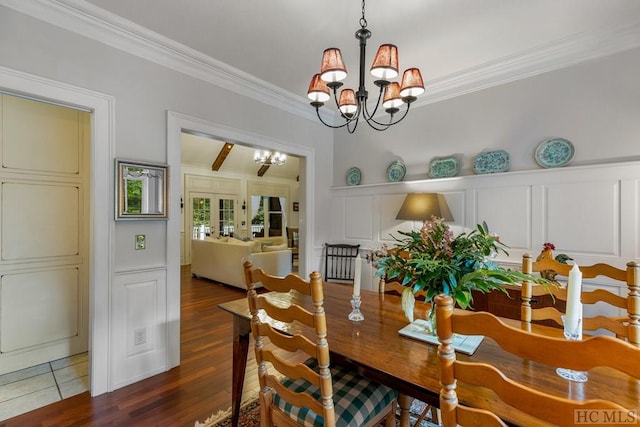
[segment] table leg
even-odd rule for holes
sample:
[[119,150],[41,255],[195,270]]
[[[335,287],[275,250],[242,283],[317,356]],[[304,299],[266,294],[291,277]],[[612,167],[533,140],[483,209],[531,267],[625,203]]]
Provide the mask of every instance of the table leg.
[[409,427],[410,423],[409,415],[410,411],[409,411],[413,398],[407,395],[403,394],[399,394],[398,399],[398,404],[400,408],[400,424],[399,422],[400,427]]
[[231,419],[231,425],[234,427],[238,426],[241,401],[248,354],[250,333],[251,329],[250,320],[239,316],[233,316],[233,350],[232,373],[232,396]]

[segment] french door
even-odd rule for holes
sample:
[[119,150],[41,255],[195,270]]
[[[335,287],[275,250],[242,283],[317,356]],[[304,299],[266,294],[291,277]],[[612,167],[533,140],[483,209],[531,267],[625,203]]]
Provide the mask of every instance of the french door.
[[[203,239],[209,236],[213,237],[224,236],[234,236],[237,229],[237,213],[238,199],[238,195],[196,192],[191,192],[189,199],[189,208],[188,217],[190,222],[189,227],[191,239]],[[189,257],[190,261],[190,245],[188,245]]]

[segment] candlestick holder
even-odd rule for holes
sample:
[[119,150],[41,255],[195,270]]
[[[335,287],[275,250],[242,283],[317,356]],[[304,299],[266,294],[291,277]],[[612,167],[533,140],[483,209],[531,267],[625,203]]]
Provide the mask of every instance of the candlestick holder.
[[[586,372],[582,371],[578,371],[570,369],[564,368],[557,368],[556,373],[561,377],[570,381],[582,383],[588,381],[588,376]],[[566,320],[565,316],[561,316],[563,321],[564,329],[564,337],[568,340],[576,340],[576,341],[581,339],[581,320],[583,319],[578,319],[577,327],[574,331],[570,330]]]
[[349,320],[357,322],[365,320],[364,319],[364,317],[360,310],[361,300],[360,296],[358,295],[352,295],[351,303],[352,309],[348,316]]

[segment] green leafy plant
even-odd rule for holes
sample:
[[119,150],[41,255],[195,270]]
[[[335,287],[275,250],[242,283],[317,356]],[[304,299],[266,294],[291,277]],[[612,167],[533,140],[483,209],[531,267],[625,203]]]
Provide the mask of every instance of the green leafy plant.
[[[498,237],[490,234],[486,223],[479,224],[475,230],[455,236],[449,227],[442,218],[433,217],[425,221],[420,231],[399,232],[402,237],[394,237],[398,245],[392,248],[383,245],[381,256],[374,261],[377,276],[384,276],[387,281],[397,281],[411,291],[403,291],[403,309],[407,303],[413,312],[412,294],[421,291],[426,291],[426,301],[430,302],[436,295],[443,293],[452,296],[459,307],[465,309],[471,307],[473,299],[472,291],[488,292],[494,290],[506,291],[503,285],[518,283],[525,280],[541,283],[547,282],[543,279],[527,275],[515,270],[505,269],[492,259],[500,252],[508,255],[506,245],[501,242]],[[412,317],[405,307],[405,313],[411,321]]]

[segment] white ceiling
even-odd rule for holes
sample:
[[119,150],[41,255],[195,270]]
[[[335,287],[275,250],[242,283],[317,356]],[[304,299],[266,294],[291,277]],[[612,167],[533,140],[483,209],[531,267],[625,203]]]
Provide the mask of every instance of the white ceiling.
[[[367,27],[373,34],[367,45],[367,69],[378,46],[383,43],[393,43],[399,47],[400,68],[420,67],[425,81],[429,102],[565,66],[594,57],[640,45],[640,0],[368,0],[366,7]],[[358,43],[354,36],[361,14],[361,0],[190,0],[186,1],[162,0],[55,0],[77,7],[90,16],[92,8],[83,8],[81,4],[91,4],[103,9],[92,11],[107,22],[114,22],[109,13],[117,15],[118,26],[131,22],[223,63],[232,74],[306,104],[306,93],[312,74],[318,73],[323,49],[330,47],[340,47],[349,73],[345,86],[355,88],[358,68]],[[219,141],[201,146],[196,138],[187,143],[183,159],[209,168],[224,142]],[[222,169],[239,168],[241,163],[255,174],[255,165],[246,159],[242,162],[236,157],[241,150],[234,149]],[[272,167],[267,175],[274,176],[276,169]],[[493,82],[488,84],[487,77],[493,75]],[[446,92],[456,86],[456,91]]]
[[[357,0],[187,0],[88,0],[88,2],[192,48],[293,94],[305,96],[312,75],[319,71],[323,49],[330,47],[340,47],[351,79],[358,73],[358,43],[354,36],[361,14],[361,2]],[[401,69],[416,66],[421,69],[426,85],[474,68],[578,36],[638,21],[640,17],[640,0],[369,0],[366,5],[368,28],[373,34],[367,49],[367,68],[380,43],[394,43],[399,49]],[[345,83],[351,87],[357,85],[350,79]]]

